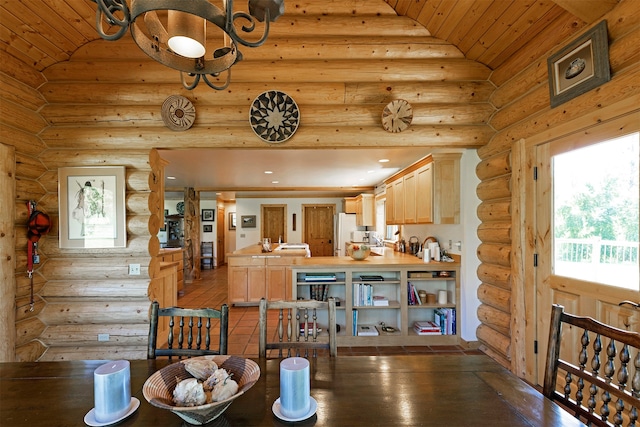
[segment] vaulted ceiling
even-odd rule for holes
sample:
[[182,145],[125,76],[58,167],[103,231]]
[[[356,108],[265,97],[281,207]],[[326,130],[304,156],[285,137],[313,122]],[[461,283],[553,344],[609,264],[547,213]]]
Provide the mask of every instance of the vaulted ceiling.
[[[331,45],[320,48],[338,50],[336,57],[354,57],[348,46],[355,32],[361,38],[379,38],[375,53],[360,49],[358,55],[368,55],[375,59],[394,59],[395,55],[411,56],[415,53],[399,53],[398,46],[413,47],[407,40],[429,34],[452,45],[445,55],[449,58],[460,58],[462,53],[466,58],[483,64],[493,71],[514,60],[514,53],[524,50],[532,52],[539,57],[601,17],[615,6],[619,0],[386,0],[382,1],[364,0],[285,0],[285,13],[292,24],[272,27],[272,50],[277,44],[294,43],[299,40],[307,47],[314,38],[332,39]],[[0,0],[0,49],[40,71],[50,70],[54,64],[67,61],[77,52],[85,56],[82,47],[99,38],[95,28],[96,3],[90,0]],[[362,176],[366,172],[363,152],[341,156],[344,164],[340,164],[331,150],[315,150],[311,156],[278,149],[277,160],[284,164],[295,164],[299,173],[292,171],[288,175],[309,177],[319,183],[318,176],[345,175],[349,173]],[[264,154],[258,150],[238,152],[231,150],[215,153],[215,158],[209,157],[210,153],[175,153],[171,166],[194,171],[192,159],[198,159],[220,174],[199,174],[220,183],[225,179],[232,179],[240,188],[256,187],[244,181],[249,174],[238,176],[225,169],[224,164],[234,170],[233,156],[242,155],[246,163],[266,162]],[[423,109],[430,119],[422,124],[429,124],[438,119],[443,126],[463,118],[459,111],[454,118],[434,115],[434,109]],[[408,164],[412,162],[409,149],[399,149],[396,158]],[[125,47],[114,43],[114,56],[126,56]],[[483,118],[471,120],[486,127],[490,112],[482,111]],[[367,155],[371,161],[380,158],[379,150],[369,149]],[[206,183],[182,182],[176,188],[184,185],[209,187]],[[246,2],[237,1],[236,10],[246,10]],[[300,177],[289,187],[305,186]],[[66,120],[81,120],[74,112]],[[327,15],[345,17],[339,20],[326,19]],[[380,32],[371,32],[373,21]],[[443,42],[436,42],[441,56]],[[346,28],[344,23],[350,21],[355,28]],[[399,19],[397,15],[409,17],[414,21]],[[295,155],[309,159],[312,163],[302,161]],[[420,57],[428,55],[421,46]],[[198,107],[207,108],[202,98]],[[335,184],[327,183],[321,186],[328,188]],[[361,172],[354,169],[361,162]],[[386,45],[384,36],[392,38]],[[497,86],[502,82],[493,80]]]
[[[617,4],[617,0],[390,0],[385,0],[393,9],[388,12],[409,17],[421,24],[434,36],[447,41],[459,48],[467,58],[475,60],[495,69],[519,49],[532,41],[543,30],[553,29],[560,35],[574,32],[598,19]],[[40,70],[60,61],[65,61],[81,46],[98,38],[95,28],[95,2],[87,0],[1,0],[0,5],[0,48]],[[285,11],[305,7],[308,15],[328,13],[336,2],[348,5],[357,15],[379,14],[379,7],[371,5],[362,0],[327,0],[316,5],[286,0]],[[576,19],[567,20],[569,14]]]

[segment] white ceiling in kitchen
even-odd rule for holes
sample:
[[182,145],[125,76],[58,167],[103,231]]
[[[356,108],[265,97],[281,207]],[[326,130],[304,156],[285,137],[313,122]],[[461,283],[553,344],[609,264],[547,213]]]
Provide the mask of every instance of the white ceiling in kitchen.
[[[372,188],[393,174],[429,154],[430,149],[411,148],[324,149],[203,149],[161,150],[161,157],[169,162],[165,169],[165,176],[174,176],[176,180],[165,180],[167,191],[179,191],[185,187],[193,187],[197,190],[226,193],[224,198],[233,198],[237,195],[253,196],[285,195],[299,197],[306,193],[321,194],[347,194],[357,192],[363,188]],[[382,158],[389,159],[388,163],[379,163]],[[271,174],[264,173],[271,170]]]

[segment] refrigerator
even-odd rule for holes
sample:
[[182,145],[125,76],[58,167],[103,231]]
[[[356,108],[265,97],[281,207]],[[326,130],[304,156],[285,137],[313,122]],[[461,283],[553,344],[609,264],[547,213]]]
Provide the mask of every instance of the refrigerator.
[[335,220],[334,253],[335,256],[346,256],[346,243],[351,242],[351,231],[354,231],[358,229],[356,225],[356,214],[338,213]]

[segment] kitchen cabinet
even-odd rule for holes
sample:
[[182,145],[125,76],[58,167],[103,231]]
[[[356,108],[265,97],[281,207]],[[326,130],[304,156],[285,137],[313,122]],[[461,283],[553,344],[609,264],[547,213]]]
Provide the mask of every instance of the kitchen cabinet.
[[229,303],[233,305],[257,305],[262,297],[271,301],[276,300],[290,300],[292,296],[291,265],[298,258],[306,258],[306,249],[295,249],[279,250],[280,245],[276,246],[272,252],[262,253],[262,245],[252,245],[227,255],[228,265],[228,293]]
[[417,179],[416,170],[404,176],[403,179],[404,204],[403,209],[404,224],[416,224],[416,200],[418,196],[417,187],[416,183]]
[[415,201],[416,223],[433,223],[433,164],[430,163],[423,166],[415,172],[416,180]]
[[404,224],[404,182],[403,178],[401,178],[392,183],[393,188],[394,198],[393,208],[394,216],[394,224]]
[[356,197],[356,226],[375,226],[375,211],[374,194],[361,194]]
[[461,153],[439,153],[429,155],[405,170],[399,172],[385,182],[387,191],[386,202],[387,224],[423,224],[427,223],[442,224],[458,224],[460,220],[460,163]]
[[356,205],[356,197],[345,197],[343,201],[344,206],[343,207],[344,213],[348,213],[355,214],[357,210]]
[[184,288],[184,267],[185,263],[184,261],[185,251],[181,248],[165,248],[160,251],[159,255],[161,263],[176,263],[176,292],[182,292]]
[[228,273],[229,283],[228,296],[230,304],[254,303],[258,303],[262,297],[266,297],[266,280],[265,257],[235,257],[229,259]]
[[290,259],[284,258],[266,258],[266,293],[268,301],[285,300],[291,300],[292,294]]

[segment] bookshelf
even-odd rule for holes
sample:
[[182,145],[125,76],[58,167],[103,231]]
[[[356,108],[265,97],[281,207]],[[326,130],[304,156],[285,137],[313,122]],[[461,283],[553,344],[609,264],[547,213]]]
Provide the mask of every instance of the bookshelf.
[[[314,293],[313,286],[320,285],[326,286],[326,296],[338,298],[341,304],[337,307],[337,323],[341,326],[337,338],[338,346],[389,346],[412,345],[453,345],[459,343],[460,325],[458,310],[460,298],[459,263],[439,263],[385,266],[381,265],[362,266],[355,263],[346,265],[303,266],[293,267],[292,272],[295,283],[293,297],[307,299]],[[456,311],[456,332],[444,335],[420,335],[413,330],[414,321],[433,321],[438,309],[450,309]],[[412,286],[418,291],[423,291],[435,295],[435,302],[420,304],[411,301],[409,297]],[[378,332],[376,336],[358,336],[357,325],[375,325]],[[437,299],[439,291],[446,291],[447,301],[439,304]],[[388,305],[373,305],[373,295],[388,302]],[[381,322],[395,331],[384,331],[381,326]],[[319,316],[320,324],[325,320]]]

